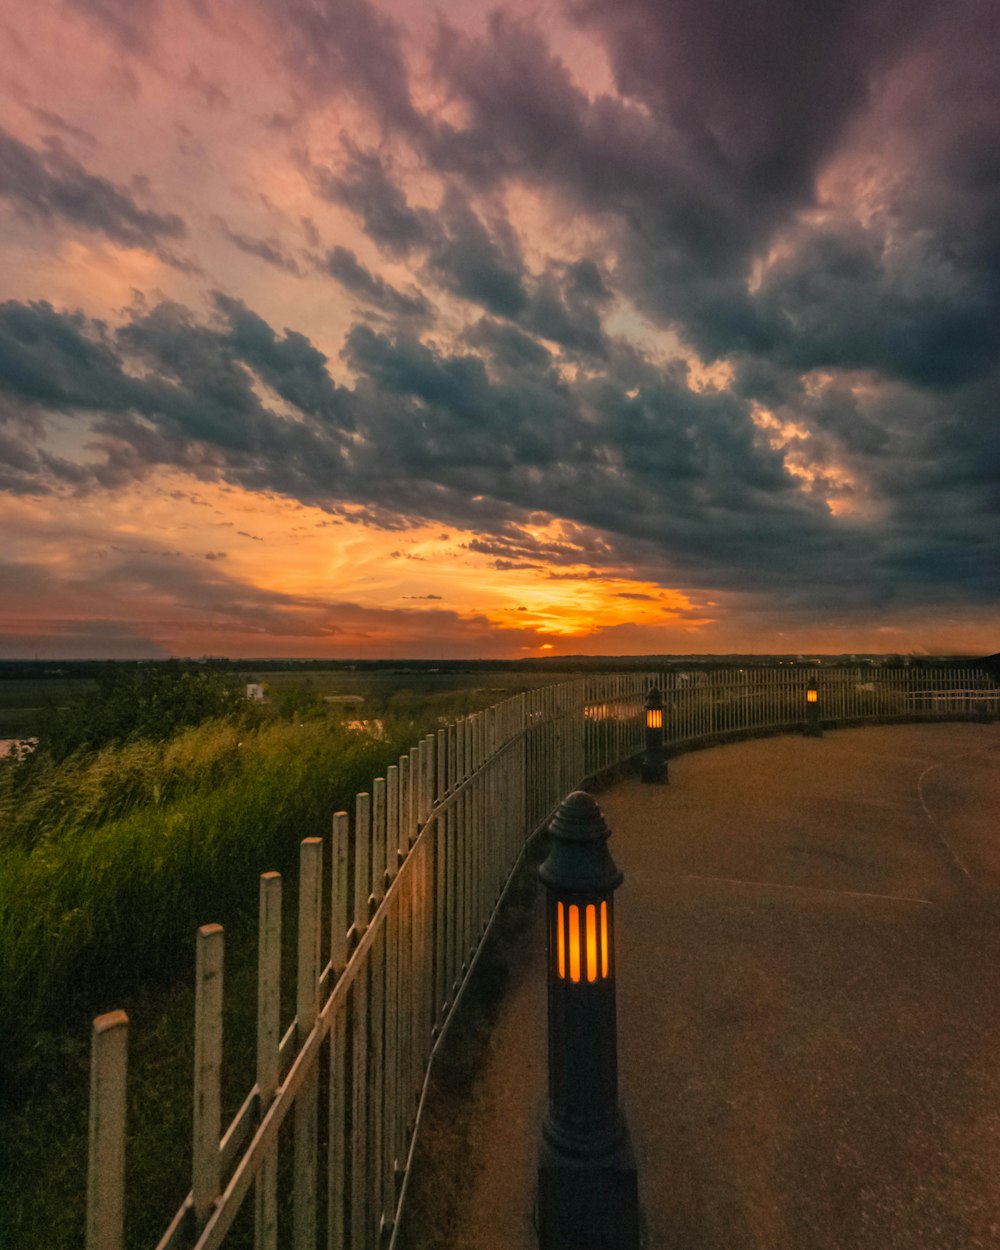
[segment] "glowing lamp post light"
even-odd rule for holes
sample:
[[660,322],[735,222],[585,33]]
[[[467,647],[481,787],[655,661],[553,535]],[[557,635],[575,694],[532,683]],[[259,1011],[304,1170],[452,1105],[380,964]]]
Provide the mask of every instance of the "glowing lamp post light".
[[814,737],[822,737],[822,732],[819,713],[820,709],[818,691],[816,684],[810,684],[806,691],[806,705],[805,736]]
[[564,800],[551,824],[552,849],[538,872],[547,892],[549,1105],[543,1120],[540,1154],[537,1223],[540,1250],[639,1250],[639,1228],[636,1166],[626,1123],[618,1102],[613,893],[623,879],[606,845],[610,833],[599,807],[590,796],[577,790]]
[[663,696],[660,690],[654,686],[649,691],[646,699],[644,711],[645,723],[645,750],[642,758],[641,779],[644,783],[659,784],[667,784],[668,776],[665,754],[665,709]]

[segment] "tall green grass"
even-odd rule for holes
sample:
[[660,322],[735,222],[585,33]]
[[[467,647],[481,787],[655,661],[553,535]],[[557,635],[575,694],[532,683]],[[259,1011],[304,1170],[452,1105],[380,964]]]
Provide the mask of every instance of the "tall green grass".
[[380,739],[346,728],[336,712],[294,722],[274,717],[254,727],[212,720],[163,742],[135,741],[79,754],[59,763],[43,757],[0,767],[0,1250],[60,1250],[81,1244],[86,1160],[89,1021],[97,1013],[123,1006],[130,1016],[128,1243],[153,1243],[186,1191],[190,1139],[190,1086],[194,934],[198,925],[214,921],[226,926],[226,1055],[223,1075],[227,1114],[234,1112],[253,1080],[257,892],[259,873],[276,868],[289,880],[285,932],[289,973],[294,965],[295,880],[300,839],[329,833],[331,812],[345,808],[427,731],[488,701],[451,691],[447,696],[410,699],[406,708],[379,709],[384,728]]
[[325,719],[296,723],[274,721],[249,732],[216,721],[186,731],[166,743],[139,742],[113,747],[58,765],[42,760],[0,771],[0,1048],[13,1059],[6,1069],[21,1090],[32,1083],[33,1034],[77,1007],[101,1010],[145,981],[183,971],[194,927],[207,921],[223,921],[255,903],[257,874],[266,869],[293,870],[301,837],[326,832],[331,811],[345,805],[411,742],[415,727],[407,721],[381,742]]

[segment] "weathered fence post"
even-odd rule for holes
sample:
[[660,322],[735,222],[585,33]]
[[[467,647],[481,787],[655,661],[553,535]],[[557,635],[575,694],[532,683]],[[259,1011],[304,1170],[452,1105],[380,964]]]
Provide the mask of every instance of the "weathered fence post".
[[121,1250],[123,1245],[124,1217],[124,1186],[128,1017],[124,1011],[113,1011],[94,1018],[92,1029],[92,1042],[86,1242],[87,1250]]
[[538,872],[547,892],[549,1077],[549,1104],[542,1124],[537,1219],[540,1250],[639,1250],[639,1224],[636,1165],[625,1120],[618,1101],[613,905],[613,892],[624,880],[606,845],[610,832],[594,799],[578,790],[565,798],[551,824],[552,849]]
[[[261,874],[259,886],[258,999],[257,1043],[256,1062],[260,1120],[264,1117],[275,1097],[280,1077],[281,914],[282,894],[282,878],[276,871]],[[278,1231],[278,1188],[277,1157],[275,1153],[265,1160],[255,1180],[255,1250],[276,1250]]]
[[221,1075],[223,1008],[223,960],[224,938],[222,925],[210,924],[198,928],[196,943],[195,1053],[193,1127],[192,1190],[194,1215],[197,1229],[203,1228],[213,1210],[221,1188],[220,1138],[221,1134]]
[[[296,993],[296,1040],[299,1047],[303,1046],[314,1026],[319,1006],[319,979],[321,959],[322,877],[322,838],[308,837],[300,842]],[[295,1107],[293,1173],[293,1250],[308,1250],[316,1244],[317,1219],[316,1200],[318,1157],[318,1111],[319,1075],[317,1064],[304,1080]]]

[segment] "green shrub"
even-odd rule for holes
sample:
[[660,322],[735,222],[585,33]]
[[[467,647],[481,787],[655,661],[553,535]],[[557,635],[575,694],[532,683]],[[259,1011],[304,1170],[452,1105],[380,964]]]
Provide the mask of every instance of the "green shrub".
[[254,710],[244,697],[241,682],[235,676],[181,661],[173,660],[155,664],[141,665],[109,663],[96,675],[97,691],[60,708],[49,708],[42,732],[43,752],[59,762],[80,751],[89,751],[111,744],[141,740],[164,741],[184,729],[222,716],[244,723]]

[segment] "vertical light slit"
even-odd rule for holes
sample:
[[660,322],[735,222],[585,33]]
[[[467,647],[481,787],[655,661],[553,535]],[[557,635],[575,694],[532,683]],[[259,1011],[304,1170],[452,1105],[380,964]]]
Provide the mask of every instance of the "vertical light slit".
[[601,907],[601,974],[602,978],[607,978],[609,974],[609,943],[607,909],[607,902],[602,900]]
[[564,905],[560,900],[557,904],[557,966],[559,979],[565,979],[566,974],[565,967],[565,928]]
[[594,904],[588,904],[585,911],[586,925],[586,973],[588,982],[597,981],[598,971],[597,935],[596,908]]
[[572,904],[569,908],[569,962],[570,980],[575,983],[580,983],[580,910],[578,905]]

